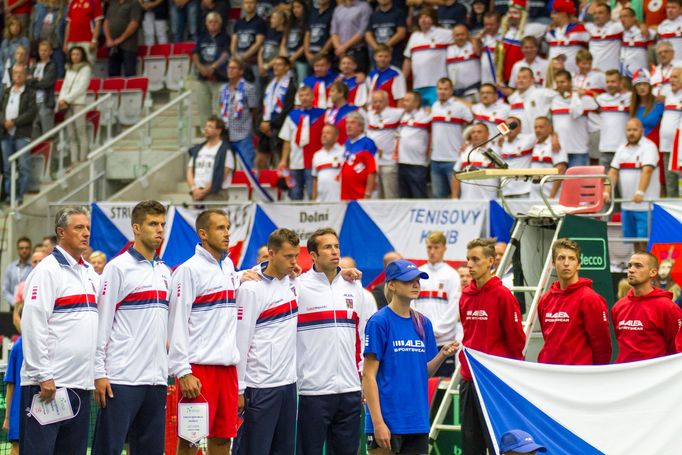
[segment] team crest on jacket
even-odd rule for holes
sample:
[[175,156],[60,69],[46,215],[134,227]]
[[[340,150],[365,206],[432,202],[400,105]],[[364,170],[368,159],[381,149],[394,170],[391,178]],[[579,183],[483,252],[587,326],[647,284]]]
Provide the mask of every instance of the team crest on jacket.
[[348,309],[353,309],[354,304],[353,303],[353,298],[346,295],[345,298],[346,305]]
[[292,286],[290,287],[291,291],[296,298],[297,296],[296,290],[295,286]]

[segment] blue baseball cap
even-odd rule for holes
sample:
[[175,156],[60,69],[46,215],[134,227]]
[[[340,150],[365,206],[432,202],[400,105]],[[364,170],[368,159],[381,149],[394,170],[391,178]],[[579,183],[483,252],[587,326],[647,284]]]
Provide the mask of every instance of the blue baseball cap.
[[428,279],[429,275],[425,272],[419,270],[415,264],[407,260],[399,259],[389,263],[386,267],[385,274],[385,281],[387,282],[396,280],[405,282],[413,280],[418,277],[424,279]]
[[536,444],[531,435],[521,430],[510,430],[502,435],[500,442],[500,452],[504,454],[508,452],[529,453],[534,451],[543,452],[547,452],[546,448],[540,445]]

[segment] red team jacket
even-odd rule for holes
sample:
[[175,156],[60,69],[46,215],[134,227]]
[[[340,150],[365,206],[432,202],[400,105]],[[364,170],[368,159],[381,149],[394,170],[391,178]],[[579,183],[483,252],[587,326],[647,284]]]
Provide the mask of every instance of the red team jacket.
[[[522,360],[525,337],[522,326],[522,321],[518,303],[512,294],[502,283],[498,277],[492,277],[481,289],[477,288],[475,281],[463,289],[460,301],[460,316],[464,332],[462,344],[469,348],[493,355],[515,359]],[[472,381],[472,376],[463,351],[458,355],[461,363],[461,375],[464,380]]]
[[671,301],[672,293],[657,288],[648,294],[640,297],[634,296],[632,290],[615,304],[611,311],[614,326],[619,348],[619,354],[615,363],[623,363],[654,358],[676,353],[676,347],[675,343],[682,317],[682,310]]
[[558,281],[553,283],[548,291],[540,299],[538,309],[539,319],[545,343],[538,357],[538,362],[551,364],[576,365],[609,364],[612,352],[608,318],[608,308],[604,299],[592,289],[592,279],[580,278],[578,282],[562,290]]

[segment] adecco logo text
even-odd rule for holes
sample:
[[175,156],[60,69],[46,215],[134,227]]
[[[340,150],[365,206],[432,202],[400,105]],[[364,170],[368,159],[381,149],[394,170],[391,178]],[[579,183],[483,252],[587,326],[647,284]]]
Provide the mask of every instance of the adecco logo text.
[[607,257],[606,243],[604,239],[596,238],[571,238],[580,244],[582,256],[581,261],[581,270],[605,270],[609,264]]

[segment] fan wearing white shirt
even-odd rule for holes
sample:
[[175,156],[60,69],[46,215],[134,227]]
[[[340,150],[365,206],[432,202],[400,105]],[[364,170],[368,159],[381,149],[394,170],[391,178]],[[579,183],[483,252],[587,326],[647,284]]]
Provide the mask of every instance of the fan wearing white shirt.
[[[457,177],[456,173],[469,168],[473,168],[484,169],[489,167],[491,163],[482,153],[481,148],[472,149],[473,146],[485,142],[489,137],[489,131],[485,124],[480,122],[476,122],[468,128],[465,134],[466,141],[462,146],[459,158],[454,168],[455,173],[453,176],[451,184],[452,192],[451,196],[453,199],[470,200],[490,200],[496,198],[499,185],[499,180],[496,178],[491,178],[472,181],[467,181],[461,182]],[[494,141],[484,147],[497,151],[497,147]]]
[[312,200],[319,202],[336,202],[340,201],[340,185],[339,174],[343,161],[344,147],[337,143],[338,131],[334,125],[328,124],[323,127],[321,136],[322,148],[315,153],[313,157],[312,168],[313,184],[312,191]]
[[[658,151],[655,143],[643,136],[643,127],[639,119],[633,118],[627,122],[626,131],[627,143],[622,145],[617,151],[612,162],[608,174],[614,184],[619,183],[620,192],[624,201],[632,201],[622,203],[622,224],[623,238],[648,238],[648,218],[647,205],[643,200],[659,198],[660,184],[656,171],[658,164]],[[647,245],[647,241],[638,241],[633,243],[635,251],[644,251]],[[605,202],[609,200],[610,192],[604,191]]]
[[[542,116],[536,118],[534,124],[535,143],[533,150],[530,167],[542,169],[556,167],[560,174],[564,174],[567,167],[568,157],[566,153],[560,146],[553,131],[551,120],[547,117]],[[551,185],[546,185],[542,187],[538,184],[531,185],[531,199],[541,199],[540,192],[543,191],[548,198],[552,199],[557,196],[562,181],[557,180]]]
[[[659,145],[660,151],[663,155],[666,170],[668,169],[668,165],[673,148],[676,132],[682,119],[682,68],[676,67],[672,69],[670,77],[670,89],[665,96],[664,111],[660,124],[660,138]],[[677,197],[679,193],[678,190],[678,178],[676,172],[666,172],[666,188],[668,197]]]
[[468,97],[475,98],[479,86],[481,82],[481,64],[479,56],[480,52],[477,41],[470,38],[469,32],[465,24],[458,24],[454,26],[452,31],[454,43],[447,48],[447,73],[454,86],[454,91],[458,97]]
[[648,68],[648,46],[653,43],[653,32],[647,29],[645,34],[639,24],[634,10],[630,7],[621,9],[620,16],[620,20],[624,30],[622,39],[621,58],[621,70],[623,74],[630,76],[640,69]]
[[679,58],[682,54],[677,55],[671,41],[659,41],[655,48],[658,65],[652,66],[651,79],[651,83],[654,95],[660,98],[664,98],[670,91],[670,79],[672,71],[674,67],[682,67],[682,60],[675,59],[675,56]]
[[607,71],[606,76],[606,93],[599,94],[596,98],[597,103],[599,106],[599,122],[601,130],[605,133],[600,135],[598,151],[600,152],[599,161],[607,169],[618,147],[626,142],[625,131],[625,127],[629,117],[631,98],[631,92],[623,91],[620,73],[616,69]]
[[[232,172],[235,166],[233,153],[229,149],[229,144],[221,139],[224,129],[224,124],[218,116],[211,116],[206,122],[204,129],[205,142],[194,146],[190,150],[191,157],[188,163],[186,178],[193,201],[216,200],[224,200],[228,197],[224,190],[230,186],[232,178]],[[220,163],[224,164],[220,169],[216,168]]]
[[399,199],[398,172],[396,146],[396,135],[404,110],[389,106],[390,95],[385,90],[379,90],[372,93],[370,108],[367,114],[367,137],[373,140],[378,150],[376,159],[378,170],[378,181],[379,199]]
[[675,54],[678,58],[682,56],[682,0],[668,0],[666,3],[666,14],[667,18],[660,23],[657,29],[658,38],[662,40],[666,40],[670,42],[674,48]]
[[424,109],[420,107],[422,99],[417,91],[407,92],[403,100],[405,111],[401,119],[396,147],[398,151],[398,174],[400,198],[427,198],[427,178],[430,155],[430,143],[431,115]]
[[534,121],[538,116],[548,116],[552,99],[556,96],[556,91],[542,87],[537,87],[533,86],[533,72],[531,68],[523,67],[517,72],[516,85],[516,90],[508,96],[508,101],[511,107],[510,115],[521,119],[522,134],[531,134]]
[[[516,117],[509,117],[506,123],[510,125],[513,121],[519,125],[515,128],[511,129],[509,133],[504,139],[500,148],[501,157],[505,160],[511,169],[526,169],[531,167],[533,148],[535,144],[535,137],[531,134],[521,134],[522,128],[522,122],[520,118]],[[510,180],[502,187],[502,191],[505,197],[522,198],[526,198],[530,195],[531,182],[520,180]]]
[[584,24],[590,35],[589,50],[595,61],[595,67],[603,71],[614,69],[619,69],[620,61],[621,42],[623,34],[623,27],[621,23],[616,21],[611,20],[611,9],[607,3],[601,3],[594,6],[593,21]]
[[526,36],[521,41],[521,51],[524,57],[523,59],[517,62],[512,66],[510,78],[509,87],[513,88],[517,88],[516,84],[518,73],[521,68],[529,68],[532,70],[534,85],[541,88],[544,84],[548,68],[548,60],[538,56],[539,44],[538,39],[533,36]]

